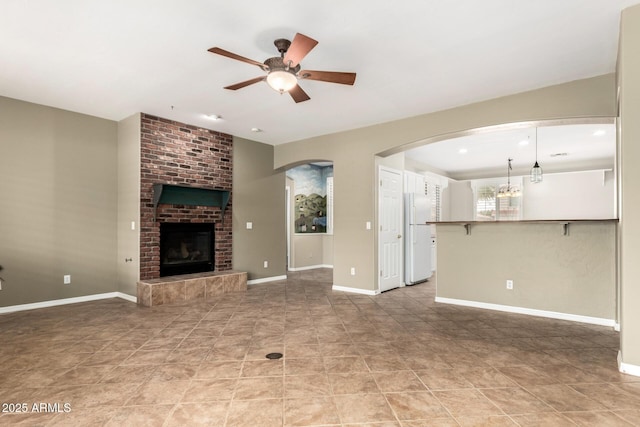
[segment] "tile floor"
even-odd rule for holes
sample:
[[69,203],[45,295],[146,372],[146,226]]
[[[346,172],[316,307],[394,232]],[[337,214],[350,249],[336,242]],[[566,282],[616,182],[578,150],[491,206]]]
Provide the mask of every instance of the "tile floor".
[[[620,374],[615,366],[619,335],[609,328],[434,303],[434,282],[425,283],[372,297],[331,291],[331,270],[292,273],[288,281],[252,286],[246,293],[226,294],[216,299],[146,308],[118,299],[99,301],[4,315],[0,316],[0,400],[4,410],[16,411],[16,403],[25,403],[29,414],[0,413],[0,425],[73,426],[379,426],[617,426],[640,425],[640,378]],[[282,351],[284,359],[267,360],[265,354]]]

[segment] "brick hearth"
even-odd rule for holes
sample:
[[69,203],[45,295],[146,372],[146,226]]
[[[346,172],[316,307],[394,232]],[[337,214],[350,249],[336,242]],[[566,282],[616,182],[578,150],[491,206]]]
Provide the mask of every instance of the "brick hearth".
[[209,299],[230,292],[243,292],[247,290],[247,272],[227,271],[223,272],[200,273],[167,277],[137,282],[137,298],[138,304],[148,307],[184,301],[200,299]]

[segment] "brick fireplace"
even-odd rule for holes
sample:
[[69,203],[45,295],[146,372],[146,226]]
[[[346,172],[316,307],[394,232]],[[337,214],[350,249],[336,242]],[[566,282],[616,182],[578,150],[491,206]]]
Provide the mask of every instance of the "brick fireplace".
[[228,202],[223,219],[221,207],[201,206],[182,204],[154,204],[154,184],[163,184],[232,191],[233,160],[232,155],[232,136],[214,131],[142,113],[141,118],[141,140],[140,259],[140,280],[148,280],[160,277],[160,223],[166,222],[181,223],[210,223],[214,225],[215,235],[215,271],[224,271],[232,269],[232,202]]

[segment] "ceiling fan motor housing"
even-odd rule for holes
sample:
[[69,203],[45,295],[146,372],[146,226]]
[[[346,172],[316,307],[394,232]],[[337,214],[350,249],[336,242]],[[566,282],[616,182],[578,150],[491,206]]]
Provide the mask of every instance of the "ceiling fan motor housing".
[[273,57],[263,61],[269,72],[278,70],[279,71],[285,71],[289,72],[293,74],[297,74],[300,69],[300,63],[294,67],[287,67],[284,63],[282,57]]

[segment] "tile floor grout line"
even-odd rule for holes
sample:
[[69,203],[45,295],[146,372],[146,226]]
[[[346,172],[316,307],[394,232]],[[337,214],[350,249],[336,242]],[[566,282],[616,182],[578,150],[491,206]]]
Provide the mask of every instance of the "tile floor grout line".
[[[327,382],[325,391],[310,391],[310,399],[336,404],[335,386],[331,379],[333,374],[350,378],[349,372],[364,369],[398,423],[402,423],[389,399],[399,393],[414,393],[411,389],[384,392],[381,381],[387,372],[406,371],[418,379],[417,383],[433,396],[452,423],[461,424],[436,396],[439,391],[460,391],[460,397],[472,389],[497,406],[485,393],[492,389],[514,388],[528,393],[552,410],[541,414],[554,414],[573,424],[581,417],[592,416],[599,420],[626,420],[620,410],[600,403],[600,394],[589,391],[600,384],[620,392],[627,400],[615,407],[627,408],[640,401],[639,395],[621,386],[640,382],[617,372],[615,364],[616,333],[599,327],[587,327],[566,322],[440,306],[432,302],[433,291],[426,287],[395,291],[378,297],[349,295],[330,291],[329,281],[319,276],[303,281],[296,276],[276,287],[254,287],[245,294],[216,299],[200,304],[181,304],[144,312],[111,301],[12,317],[0,316],[0,326],[13,325],[5,319],[15,319],[23,334],[0,333],[8,347],[0,348],[0,361],[5,362],[14,384],[24,387],[50,373],[51,385],[24,390],[34,400],[70,390],[77,394],[104,384],[134,384],[124,376],[139,367],[153,372],[132,377],[136,383],[126,400],[118,408],[129,408],[118,416],[134,416],[145,412],[131,399],[148,382],[161,375],[178,380],[188,377],[187,387],[166,414],[164,424],[170,425],[187,392],[206,369],[205,364],[237,358],[230,346],[242,347],[243,355],[225,411],[212,416],[228,424],[233,402],[237,401],[240,384],[250,387],[251,381],[266,377],[242,377],[246,364],[259,358],[261,349],[279,342],[286,356],[287,348],[297,348],[299,358],[316,357],[322,364],[322,378]],[[604,409],[580,412],[560,412],[529,390],[536,384],[526,377],[535,373],[544,374],[586,399],[597,403]],[[287,374],[284,359],[282,364],[281,425],[287,425]],[[447,377],[458,372],[469,372],[464,383],[448,382]],[[54,358],[74,347],[63,363],[54,362]],[[108,329],[114,314],[119,317],[120,327]],[[355,402],[362,391],[354,389],[346,395]],[[196,369],[192,374],[173,367],[179,365]],[[257,312],[277,322],[254,319]],[[526,418],[505,414],[515,424]],[[337,418],[342,426],[348,424],[338,410]],[[428,387],[427,378],[432,378],[439,387]],[[485,370],[495,373],[484,378],[478,376]],[[9,357],[19,351],[21,357],[11,362]],[[498,378],[498,374],[510,379],[510,386]],[[50,346],[56,349],[48,355],[41,355]],[[86,376],[74,383],[74,374]],[[164,352],[166,356],[154,357],[153,352]],[[0,385],[0,395],[8,391]],[[63,423],[63,415],[55,415]],[[269,373],[256,371],[257,376]],[[117,382],[109,383],[110,375]]]

